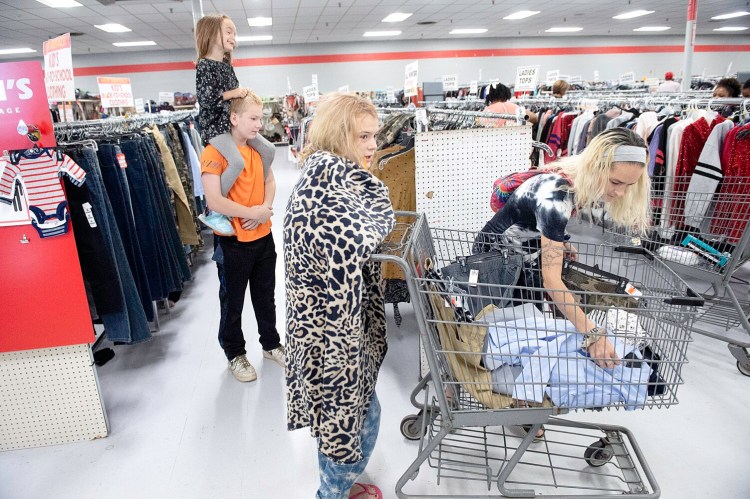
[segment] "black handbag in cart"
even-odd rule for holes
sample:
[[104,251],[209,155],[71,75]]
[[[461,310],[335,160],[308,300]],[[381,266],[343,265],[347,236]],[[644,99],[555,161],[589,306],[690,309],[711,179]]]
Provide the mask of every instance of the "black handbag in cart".
[[462,307],[475,316],[488,305],[492,304],[501,308],[507,307],[511,304],[513,296],[513,287],[518,281],[523,264],[523,255],[503,250],[490,250],[490,251],[473,255],[457,257],[456,261],[442,268],[440,272],[448,287],[458,288],[455,293],[462,296]]

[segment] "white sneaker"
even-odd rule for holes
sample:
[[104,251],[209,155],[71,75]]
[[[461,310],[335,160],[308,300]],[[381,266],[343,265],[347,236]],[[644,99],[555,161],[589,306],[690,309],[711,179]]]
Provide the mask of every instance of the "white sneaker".
[[285,359],[285,350],[283,345],[282,345],[270,351],[263,351],[263,357],[274,361],[278,363],[281,367],[285,367],[286,362]]
[[250,363],[244,354],[236,357],[229,362],[228,367],[229,369],[237,380],[243,382],[250,382],[257,379],[257,374],[254,368]]

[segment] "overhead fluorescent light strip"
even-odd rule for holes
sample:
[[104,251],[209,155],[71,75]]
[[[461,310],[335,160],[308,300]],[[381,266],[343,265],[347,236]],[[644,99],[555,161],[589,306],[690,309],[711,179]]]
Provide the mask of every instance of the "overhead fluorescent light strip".
[[382,20],[382,22],[387,23],[394,23],[401,22],[405,20],[413,15],[413,13],[400,13],[396,12],[388,15],[387,17]]
[[746,11],[738,11],[732,13],[715,16],[710,19],[715,20],[723,20],[735,18],[750,15],[750,12]]
[[505,20],[518,20],[527,18],[540,13],[540,11],[522,10],[509,15],[503,18]]
[[114,42],[113,45],[119,47],[127,47],[148,46],[153,46],[158,45],[153,41],[132,41],[130,42]]
[[553,27],[546,30],[545,31],[549,33],[563,33],[578,32],[583,30],[583,28],[581,27]]
[[82,6],[82,4],[74,0],[37,0],[38,2],[53,8],[68,8]]
[[456,29],[452,30],[449,34],[455,35],[472,34],[480,34],[484,33],[488,31],[488,29],[480,28],[468,28],[466,29]]
[[274,37],[271,35],[254,35],[252,36],[236,36],[236,40],[240,42],[245,42],[266,41],[271,41]]
[[95,27],[106,32],[114,33],[129,32],[133,30],[124,26],[120,24],[112,23],[108,23],[110,24],[95,25]]
[[748,27],[738,27],[726,26],[728,27],[715,28],[714,31],[722,31],[726,32],[735,31],[743,31],[748,29]]
[[369,31],[364,33],[363,36],[366,37],[378,37],[397,36],[401,34],[403,32],[399,31],[395,30],[396,31]]
[[255,17],[253,18],[248,18],[247,20],[250,27],[255,27],[272,26],[272,17]]
[[613,19],[622,20],[631,19],[635,18],[654,13],[656,11],[642,10],[636,10],[628,12],[614,16],[613,15]]
[[29,53],[33,53],[37,51],[31,48],[14,48],[12,49],[0,49],[0,55],[18,54]]
[[632,31],[643,32],[655,32],[666,31],[670,29],[671,29],[671,27],[665,26],[646,26],[638,28],[637,28]]

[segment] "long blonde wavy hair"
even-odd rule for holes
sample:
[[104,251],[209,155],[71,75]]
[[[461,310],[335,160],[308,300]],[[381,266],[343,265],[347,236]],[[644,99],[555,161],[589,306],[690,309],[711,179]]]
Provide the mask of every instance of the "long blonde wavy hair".
[[[574,204],[578,211],[590,209],[599,206],[606,191],[610,173],[615,164],[614,158],[616,149],[620,146],[633,146],[646,148],[645,141],[635,133],[625,128],[614,128],[597,135],[585,149],[582,154],[561,159],[550,166],[568,176],[573,183]],[[644,163],[630,163],[643,167],[643,172],[635,184],[628,186],[623,196],[605,204],[605,209],[614,223],[639,233],[645,233],[651,225],[651,201],[650,196],[651,182]]]
[[353,94],[331,93],[322,97],[310,126],[308,145],[300,152],[300,159],[303,163],[312,153],[323,150],[350,160],[361,166],[366,164],[359,151],[358,121],[361,117],[369,115],[377,119],[377,110],[370,101]]

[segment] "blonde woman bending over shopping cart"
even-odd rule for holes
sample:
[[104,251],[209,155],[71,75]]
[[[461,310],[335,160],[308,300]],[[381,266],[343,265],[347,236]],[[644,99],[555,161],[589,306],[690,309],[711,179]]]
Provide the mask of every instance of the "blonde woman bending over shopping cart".
[[601,368],[615,368],[620,362],[613,346],[599,326],[588,318],[564,283],[562,277],[564,258],[575,259],[576,249],[568,242],[569,236],[566,230],[569,219],[576,212],[589,211],[603,207],[613,223],[644,232],[650,221],[650,179],[646,171],[647,155],[646,145],[642,138],[626,128],[615,128],[604,132],[594,138],[581,155],[561,159],[552,165],[553,170],[532,177],[522,183],[510,196],[502,208],[489,220],[476,240],[474,252],[489,251],[495,241],[520,245],[525,253],[537,255],[526,262],[519,285],[546,289],[551,301],[584,337],[582,347]]

